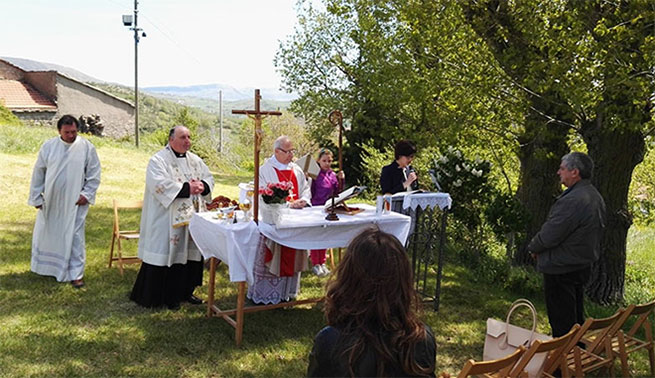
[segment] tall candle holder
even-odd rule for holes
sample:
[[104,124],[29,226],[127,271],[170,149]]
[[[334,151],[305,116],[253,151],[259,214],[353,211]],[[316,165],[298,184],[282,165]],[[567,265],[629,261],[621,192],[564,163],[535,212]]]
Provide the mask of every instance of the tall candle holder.
[[325,219],[329,221],[338,221],[339,219],[335,211],[335,205],[334,200],[335,202],[335,197],[336,196],[332,195],[332,203],[329,214],[327,215]]

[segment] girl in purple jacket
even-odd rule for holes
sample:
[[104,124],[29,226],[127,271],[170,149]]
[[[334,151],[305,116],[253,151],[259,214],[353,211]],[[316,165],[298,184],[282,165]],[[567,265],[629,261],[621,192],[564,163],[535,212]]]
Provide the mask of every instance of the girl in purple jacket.
[[[333,159],[333,155],[331,151],[323,147],[319,153],[317,161],[321,170],[317,177],[312,181],[311,188],[311,192],[312,196],[311,201],[312,205],[317,206],[322,206],[330,197],[339,193],[341,189],[339,183],[339,178],[342,182],[346,176],[342,171],[337,175],[332,171],[331,166]],[[325,264],[326,260],[326,248],[319,250],[311,250],[310,255],[311,261],[313,266],[312,270],[315,275],[324,276],[330,273]]]

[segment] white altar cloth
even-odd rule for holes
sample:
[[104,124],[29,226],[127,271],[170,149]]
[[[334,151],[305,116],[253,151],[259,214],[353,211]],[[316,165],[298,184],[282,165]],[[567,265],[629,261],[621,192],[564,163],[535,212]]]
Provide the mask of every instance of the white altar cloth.
[[410,230],[410,217],[399,213],[377,214],[374,207],[366,204],[351,205],[366,210],[354,215],[339,214],[339,221],[325,221],[326,214],[322,206],[310,207],[298,210],[290,209],[283,215],[281,224],[276,226],[260,222],[259,226],[252,221],[233,224],[227,224],[220,220],[214,218],[215,212],[195,213],[189,224],[189,231],[204,258],[216,257],[229,266],[230,282],[246,281],[250,285],[254,282],[253,273],[255,256],[260,233],[278,243],[295,249],[317,249],[346,247],[353,238],[365,229],[375,224],[383,231],[394,235],[404,246]]
[[215,257],[227,264],[229,268],[230,281],[234,282],[245,281],[250,285],[254,282],[253,272],[254,262],[260,234],[254,221],[229,224],[215,218],[216,212],[195,213],[189,224],[189,230],[194,241],[205,259]]
[[383,214],[376,214],[375,207],[364,204],[356,204],[350,206],[364,209],[364,211],[354,215],[338,214],[339,221],[329,221],[325,219],[326,215],[323,206],[308,207],[301,209],[287,209],[288,213],[284,215],[281,222],[276,226],[260,222],[259,229],[264,236],[280,244],[297,249],[321,249],[346,247],[353,238],[367,228],[375,224],[383,231],[394,235],[404,246],[409,233],[411,217],[397,213]]

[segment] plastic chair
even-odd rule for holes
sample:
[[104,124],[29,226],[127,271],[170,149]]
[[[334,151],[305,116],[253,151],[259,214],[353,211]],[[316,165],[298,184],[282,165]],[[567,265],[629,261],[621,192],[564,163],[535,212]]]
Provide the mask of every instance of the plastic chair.
[[[128,231],[120,229],[119,210],[134,209],[142,209],[142,201],[124,202],[113,200],[113,205],[114,217],[112,237],[108,267],[112,267],[112,262],[117,261],[121,276],[124,272],[123,267],[124,264],[139,263],[141,260],[136,256],[123,257],[122,250],[121,240],[139,240],[140,235],[138,230],[130,230]],[[117,247],[116,256],[114,256],[114,252],[115,244]]]
[[512,369],[527,350],[522,346],[513,353],[505,357],[499,359],[487,361],[475,361],[471,359],[467,361],[458,376],[458,378],[462,378],[471,376],[488,377],[507,377]]

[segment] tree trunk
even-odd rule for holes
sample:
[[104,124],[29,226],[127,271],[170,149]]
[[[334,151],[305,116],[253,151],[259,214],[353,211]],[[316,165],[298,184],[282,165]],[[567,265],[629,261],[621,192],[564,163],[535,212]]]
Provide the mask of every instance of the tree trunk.
[[586,290],[587,295],[595,302],[602,304],[615,303],[623,299],[625,270],[627,233],[632,221],[627,205],[628,193],[633,170],[644,158],[645,150],[644,135],[639,131],[621,130],[623,131],[610,130],[609,125],[603,125],[602,118],[583,125],[582,135],[587,145],[589,154],[595,164],[592,182],[602,195],[606,203],[607,219],[606,225],[601,242],[601,257],[592,267],[592,275]]
[[[534,261],[527,252],[527,246],[532,237],[537,233],[546,219],[550,209],[561,189],[557,173],[562,156],[568,152],[569,148],[567,144],[568,126],[556,122],[547,123],[542,116],[532,113],[527,118],[525,124],[526,130],[519,140],[520,181],[517,193],[520,201],[530,215],[525,230],[525,239],[521,240],[513,259],[513,263],[519,265],[533,265]],[[536,97],[532,104],[537,108],[543,110],[544,114],[557,114],[557,109],[549,109],[548,102]],[[562,119],[569,118],[562,115]]]

